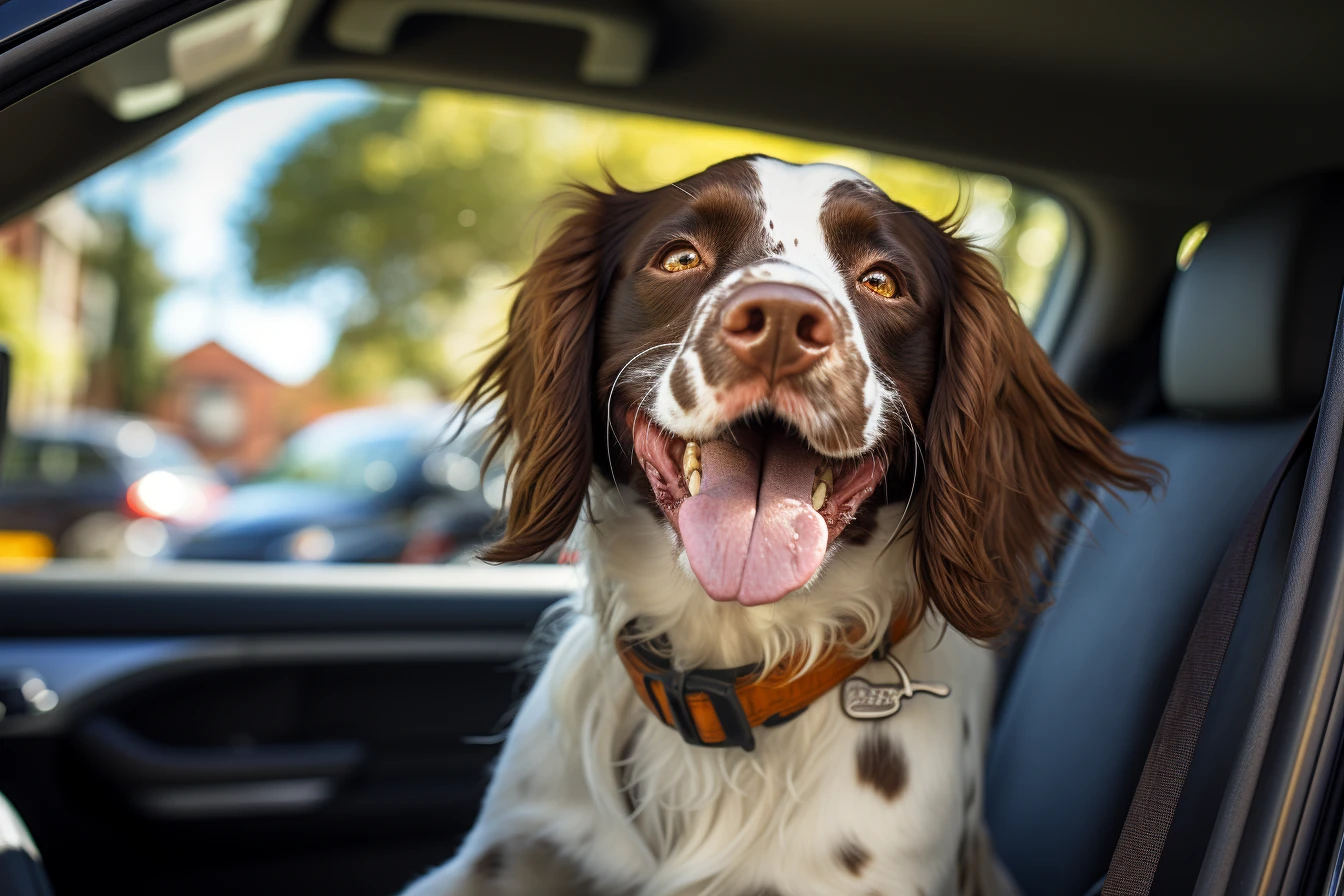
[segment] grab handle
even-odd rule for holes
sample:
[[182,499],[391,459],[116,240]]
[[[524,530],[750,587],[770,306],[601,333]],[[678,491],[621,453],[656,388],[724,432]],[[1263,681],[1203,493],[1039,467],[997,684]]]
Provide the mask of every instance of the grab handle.
[[382,55],[391,51],[399,26],[412,15],[424,14],[460,15],[569,28],[583,31],[588,37],[579,66],[579,76],[585,83],[607,86],[632,86],[642,82],[648,73],[653,53],[655,31],[652,20],[644,13],[605,5],[541,2],[534,0],[340,0],[328,22],[328,37],[335,46],[353,52]]

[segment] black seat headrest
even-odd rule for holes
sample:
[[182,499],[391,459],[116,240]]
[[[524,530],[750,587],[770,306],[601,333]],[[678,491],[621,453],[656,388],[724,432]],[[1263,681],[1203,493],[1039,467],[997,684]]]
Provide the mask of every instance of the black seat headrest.
[[1190,265],[1174,282],[1163,329],[1161,365],[1162,386],[1166,400],[1173,408],[1222,416],[1250,416],[1291,413],[1311,407],[1320,398],[1344,282],[1344,173],[1301,177],[1264,193],[1213,223]]

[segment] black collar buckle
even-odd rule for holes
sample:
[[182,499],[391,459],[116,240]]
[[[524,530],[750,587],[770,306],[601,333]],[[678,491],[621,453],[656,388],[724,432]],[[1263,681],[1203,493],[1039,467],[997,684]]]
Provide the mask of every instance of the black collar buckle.
[[[652,681],[660,681],[673,718],[662,720],[676,729],[686,743],[696,746],[715,747],[737,747],[749,752],[755,750],[755,740],[752,727],[737,694],[736,686],[739,670],[698,670],[686,671],[668,670],[644,674],[644,684],[655,707],[660,705],[652,688]],[[696,725],[686,696],[700,692],[707,698],[715,713],[725,736],[724,741],[706,742]]]

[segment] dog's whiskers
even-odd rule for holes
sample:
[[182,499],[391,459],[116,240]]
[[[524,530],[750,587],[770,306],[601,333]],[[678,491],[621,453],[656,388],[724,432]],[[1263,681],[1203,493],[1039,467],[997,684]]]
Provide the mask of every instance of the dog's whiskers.
[[[607,441],[607,454],[609,469],[614,484],[617,482],[611,450],[611,437],[616,435],[611,417],[614,392],[622,376],[634,361],[648,353],[662,348],[675,347],[681,343],[670,342],[655,345],[641,351],[630,358],[621,368],[611,386],[606,407],[606,430],[609,434]],[[620,484],[616,484],[617,493],[620,497]],[[624,508],[623,496],[621,497],[622,507]],[[647,392],[645,398],[649,397]]]
[[680,191],[693,200],[697,200],[698,196],[678,183],[673,183],[668,185]]
[[914,461],[911,477],[911,483],[910,490],[899,520],[892,534],[884,546],[883,551],[889,548],[901,532],[912,502],[917,484],[922,450],[908,410],[899,391],[893,386],[892,393],[903,424],[910,434],[912,445],[914,449]]
[[[644,394],[636,406],[636,417],[641,411],[646,401],[658,385],[657,379]],[[645,414],[646,426],[646,436],[650,432],[653,425],[652,419]],[[632,445],[630,459],[633,463],[634,457],[634,450]]]

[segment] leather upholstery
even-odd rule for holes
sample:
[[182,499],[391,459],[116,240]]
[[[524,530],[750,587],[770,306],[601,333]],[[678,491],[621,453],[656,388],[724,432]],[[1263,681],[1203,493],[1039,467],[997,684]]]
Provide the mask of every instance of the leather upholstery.
[[1344,281],[1344,175],[1299,179],[1267,192],[1213,225],[1190,265],[1174,282],[1163,331],[1161,376],[1164,395],[1171,407],[1230,417],[1269,415],[1310,408],[1318,398],[1324,379],[1335,315]]
[[[1122,431],[1133,452],[1164,462],[1170,471],[1169,490],[1156,501],[1130,497],[1128,510],[1110,498],[1102,504],[1115,520],[1093,510],[1055,571],[1055,603],[1038,618],[1003,699],[987,766],[986,809],[997,850],[1027,896],[1084,893],[1105,871],[1194,621],[1222,554],[1263,485],[1294,442],[1305,420],[1296,418],[1260,424],[1159,420]],[[1285,483],[1265,536],[1266,543],[1286,542],[1282,528],[1291,531],[1301,478]],[[1276,603],[1281,579],[1264,582],[1267,566],[1258,560],[1237,627],[1238,638],[1255,605]],[[1229,647],[1229,666],[1245,662],[1249,652]],[[1211,705],[1210,720],[1220,715]]]
[[[1037,617],[1004,690],[987,766],[986,814],[999,854],[1027,896],[1083,894],[1104,875],[1176,671],[1216,567],[1249,507],[1299,434],[1324,378],[1344,272],[1344,223],[1344,178],[1312,178],[1273,190],[1224,221],[1215,221],[1191,268],[1174,284],[1164,330],[1163,383],[1177,414],[1141,421],[1117,433],[1134,453],[1162,462],[1170,472],[1169,490],[1154,501],[1131,495],[1126,507],[1108,497],[1061,553],[1054,577],[1054,603]],[[1275,503],[1152,893],[1191,892],[1244,728],[1275,617],[1305,466],[1291,472]]]

